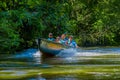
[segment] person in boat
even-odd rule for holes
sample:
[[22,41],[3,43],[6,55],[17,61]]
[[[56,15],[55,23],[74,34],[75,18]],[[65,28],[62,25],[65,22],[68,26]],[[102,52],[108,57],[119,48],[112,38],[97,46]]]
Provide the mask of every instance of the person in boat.
[[53,38],[53,34],[51,33],[49,33],[48,38],[49,36],[48,40],[50,41],[54,41],[56,39]]
[[66,38],[66,34],[62,34],[60,39],[60,43],[66,45],[67,45],[67,40],[69,39]]
[[57,37],[56,38],[55,42],[60,43],[60,37],[59,36]]
[[74,48],[78,48],[77,43],[73,40],[73,36],[71,35],[70,35],[67,43],[69,44],[67,45]]

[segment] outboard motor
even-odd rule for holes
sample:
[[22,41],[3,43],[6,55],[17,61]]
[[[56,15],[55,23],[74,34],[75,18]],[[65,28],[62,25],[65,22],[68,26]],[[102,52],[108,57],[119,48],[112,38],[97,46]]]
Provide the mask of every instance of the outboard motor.
[[39,38],[35,40],[37,45],[38,45],[38,49],[40,49],[40,47],[41,39]]

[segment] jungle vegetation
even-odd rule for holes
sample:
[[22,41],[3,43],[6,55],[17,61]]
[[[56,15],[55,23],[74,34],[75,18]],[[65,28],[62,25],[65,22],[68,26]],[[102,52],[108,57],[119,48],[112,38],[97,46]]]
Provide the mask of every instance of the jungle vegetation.
[[80,46],[119,46],[120,44],[120,4],[119,6],[120,0],[0,0],[0,53],[9,53],[27,48],[34,47],[35,45],[35,39],[39,37],[43,37],[46,38],[48,37],[48,33],[51,32],[53,33],[55,37],[62,34],[62,33],[66,32],[73,35],[75,40],[78,44]]

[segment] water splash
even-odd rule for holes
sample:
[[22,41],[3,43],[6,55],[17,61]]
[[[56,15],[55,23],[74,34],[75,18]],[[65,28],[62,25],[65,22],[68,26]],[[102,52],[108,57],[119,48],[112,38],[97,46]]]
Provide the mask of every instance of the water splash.
[[18,53],[14,56],[12,57],[17,58],[33,58],[36,52],[37,54],[38,50],[39,49],[30,49],[32,48],[28,49],[19,53]]
[[64,57],[71,57],[75,55],[76,52],[77,54],[77,50],[74,48],[71,48],[63,50],[57,55],[55,56]]
[[41,52],[37,49],[29,48],[31,49],[28,49],[19,53],[17,53],[14,55],[8,58],[19,60],[21,60],[19,61],[24,60],[26,63],[28,61],[32,63],[33,61],[35,65],[36,64],[41,64]]
[[64,57],[69,57],[82,56],[93,56],[106,55],[101,53],[104,53],[99,51],[101,50],[87,50],[81,49],[69,48],[71,49],[66,49],[62,51],[57,55],[55,56]]
[[80,49],[71,48],[70,49],[66,49],[60,52],[57,56],[62,57],[68,57],[81,56],[99,56],[111,54],[112,55],[116,55],[120,54],[120,48],[102,48],[88,49],[83,49],[85,48],[82,49],[78,48]]
[[41,52],[39,50],[32,55],[35,57],[41,57]]
[[97,56],[108,55],[108,54],[112,55],[116,55],[120,54],[120,48],[96,48],[94,49],[88,49],[78,50],[78,52],[74,55],[77,56]]

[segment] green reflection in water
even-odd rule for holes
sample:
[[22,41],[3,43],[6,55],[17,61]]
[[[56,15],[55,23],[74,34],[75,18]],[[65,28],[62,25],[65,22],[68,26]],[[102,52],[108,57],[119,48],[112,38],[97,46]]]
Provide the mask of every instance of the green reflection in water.
[[78,78],[78,79],[80,78],[85,79],[83,78],[96,79],[98,78],[103,79],[116,79],[120,78],[119,75],[120,77],[120,65],[58,65],[54,66],[50,68],[34,68],[36,67],[26,69],[22,68],[21,69],[19,68],[13,68],[1,69],[0,72],[1,76],[0,74],[0,79],[20,79],[29,77],[39,75],[43,75],[45,78],[46,76],[50,78],[51,77],[55,77],[55,75],[58,76],[67,75],[71,75]]
[[[19,59],[21,58],[16,59],[8,58],[10,59],[5,58],[1,58],[0,61],[0,80],[9,80],[7,79],[14,80],[29,80],[33,78],[34,79],[41,80],[42,77],[43,79],[44,80],[48,80],[46,79],[53,80],[88,80],[119,80],[120,78],[120,54],[116,54],[112,53],[108,54],[108,53],[106,54],[99,55],[83,56],[76,56],[69,59],[69,58],[67,59],[55,57],[51,58],[44,58],[42,61],[42,63],[36,64],[35,61],[36,59],[34,60],[29,61],[29,60],[25,58],[26,59]],[[39,57],[37,60],[40,60]]]

